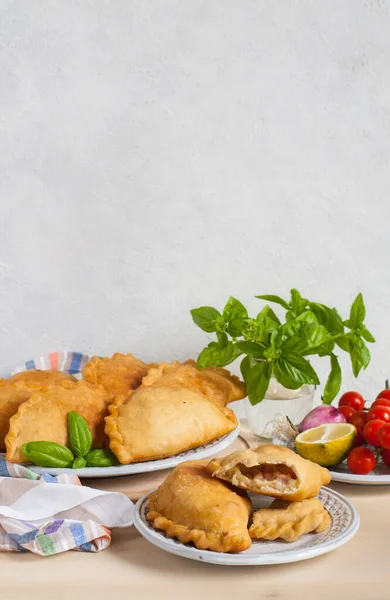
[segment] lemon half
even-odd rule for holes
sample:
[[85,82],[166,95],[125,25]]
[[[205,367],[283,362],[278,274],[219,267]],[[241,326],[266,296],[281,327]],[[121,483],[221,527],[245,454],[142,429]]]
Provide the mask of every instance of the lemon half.
[[303,457],[322,466],[333,466],[342,462],[353,447],[356,437],[356,429],[352,424],[344,423],[337,423],[333,424],[326,424],[304,431],[297,436],[295,442],[295,448],[298,454]]

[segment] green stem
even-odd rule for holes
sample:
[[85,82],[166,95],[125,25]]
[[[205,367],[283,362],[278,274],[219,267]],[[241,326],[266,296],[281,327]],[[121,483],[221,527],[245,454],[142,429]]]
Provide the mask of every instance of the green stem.
[[389,389],[390,385],[389,387],[389,380],[386,380],[385,385],[385,389]]

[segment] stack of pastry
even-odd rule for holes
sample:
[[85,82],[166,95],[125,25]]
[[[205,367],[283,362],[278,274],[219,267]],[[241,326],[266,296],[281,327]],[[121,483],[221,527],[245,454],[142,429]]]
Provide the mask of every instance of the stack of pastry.
[[68,374],[48,371],[27,371],[0,382],[0,450],[6,449],[6,459],[11,462],[24,462],[22,447],[26,442],[46,440],[68,446],[67,416],[70,411],[77,411],[87,422],[92,432],[94,448],[109,447],[121,463],[125,464],[168,457],[208,443],[234,430],[238,424],[234,412],[225,407],[228,403],[246,396],[245,384],[227,370],[220,368],[197,369],[194,361],[166,363],[148,365],[130,354],[125,355],[117,353],[110,358],[95,357],[83,368],[83,378],[80,382]]
[[[204,461],[190,461],[180,464],[171,472],[163,483],[149,498],[149,510],[147,518],[155,529],[162,530],[170,537],[174,537],[185,543],[192,542],[198,549],[207,549],[219,552],[239,552],[250,548],[253,539],[268,540],[280,539],[291,542],[308,533],[325,531],[331,523],[331,517],[316,497],[322,486],[330,482],[330,474],[327,469],[302,458],[287,448],[269,444],[254,449],[236,452],[222,459],[214,459],[210,462]],[[275,498],[269,508],[263,508],[252,513],[252,504],[247,492],[269,496]]]

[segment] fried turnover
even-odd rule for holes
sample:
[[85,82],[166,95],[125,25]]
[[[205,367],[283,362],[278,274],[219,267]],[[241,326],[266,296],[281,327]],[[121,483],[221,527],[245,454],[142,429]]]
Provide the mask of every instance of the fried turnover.
[[76,381],[76,378],[66,372],[46,370],[38,370],[32,369],[16,373],[6,380],[10,384],[18,383],[22,382],[32,389],[42,389],[48,386],[54,385],[60,381],[67,380]]
[[32,394],[30,399],[22,403],[9,422],[9,431],[5,438],[6,454],[6,459],[11,462],[24,462],[25,458],[22,452],[22,444],[32,441],[50,441],[69,446],[67,426],[67,416],[70,411],[77,411],[87,422],[92,432],[94,449],[106,447],[108,441],[104,433],[104,418],[108,413],[108,408],[110,397],[102,386],[93,386],[84,381],[73,382],[65,380],[52,387],[48,387],[41,391],[37,391]]
[[111,358],[107,357],[101,358],[95,356],[87,363],[82,372],[84,380],[92,384],[99,384],[103,386],[107,392],[114,395],[119,394],[127,394],[130,390],[135,389],[141,384],[143,378],[149,370],[149,366],[131,354],[124,355],[116,352]]
[[285,447],[271,444],[267,444],[254,449],[235,452],[228,456],[221,459],[215,458],[208,464],[208,470],[216,477],[227,481],[245,490],[290,501],[298,501],[316,496],[322,486],[330,482],[331,477],[328,470],[308,460],[304,459],[291,450]]
[[202,393],[210,400],[222,406],[226,406],[230,402],[244,398],[246,395],[246,385],[236,376],[231,374],[228,370],[216,367],[211,367],[203,369],[198,369],[194,361],[190,360],[184,363],[176,361],[169,363],[162,363],[155,368],[152,367],[142,382],[142,386],[152,386],[165,387],[163,386],[181,387]]
[[313,532],[319,533],[327,529],[331,523],[331,518],[329,514],[317,498],[310,498],[299,502],[288,502],[280,500],[274,500],[270,507],[257,510],[253,515],[253,522],[249,530],[249,534],[252,539],[274,540],[279,538],[289,542],[297,541],[302,535]]
[[233,489],[230,485],[211,477],[206,468],[207,461],[187,461],[177,466],[167,477],[157,490],[150,495],[148,500],[149,508],[147,519],[151,522],[154,529],[164,531],[168,537],[174,537],[183,543],[192,543],[199,549],[206,549],[218,552],[239,552],[245,550],[251,546],[251,539],[247,531],[248,522],[252,507],[251,502],[245,492]]
[[76,379],[67,373],[52,371],[29,370],[22,372],[16,374],[7,379],[0,379],[0,451],[5,450],[5,438],[9,429],[9,420],[17,411],[20,405],[31,397],[33,391],[42,389],[43,387],[56,385],[59,381],[68,380],[74,380]]
[[109,408],[110,414],[106,419],[105,431],[110,440],[110,448],[120,462],[124,464],[168,457],[208,443],[236,429],[238,422],[232,410],[215,405],[201,394],[184,388],[160,387],[137,388],[127,396],[118,396]]

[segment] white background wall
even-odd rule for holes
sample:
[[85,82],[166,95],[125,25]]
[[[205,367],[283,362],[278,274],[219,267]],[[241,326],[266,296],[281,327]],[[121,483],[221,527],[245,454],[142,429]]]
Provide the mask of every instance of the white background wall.
[[[207,339],[191,322],[189,309],[204,303],[221,307],[231,293],[255,310],[260,305],[252,297],[263,292],[286,295],[292,285],[313,298],[346,310],[357,292],[363,291],[367,306],[367,324],[377,338],[372,363],[358,385],[370,397],[390,374],[390,175],[389,166],[390,112],[390,0],[160,0],[0,0],[0,295],[1,369],[6,372],[18,362],[56,350],[69,349],[108,354],[114,351],[131,351],[147,359],[165,360],[195,356]],[[354,385],[348,363],[344,362],[345,388]]]

